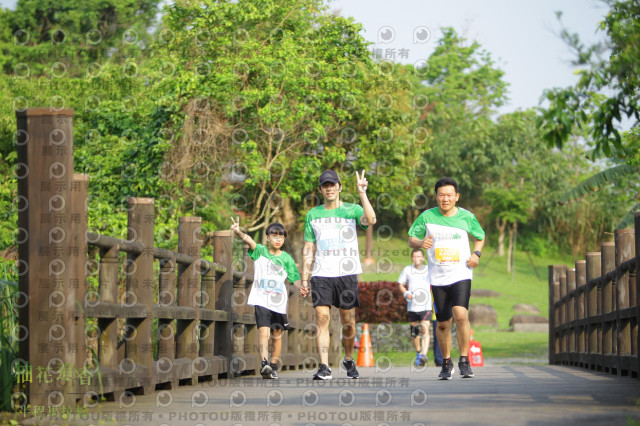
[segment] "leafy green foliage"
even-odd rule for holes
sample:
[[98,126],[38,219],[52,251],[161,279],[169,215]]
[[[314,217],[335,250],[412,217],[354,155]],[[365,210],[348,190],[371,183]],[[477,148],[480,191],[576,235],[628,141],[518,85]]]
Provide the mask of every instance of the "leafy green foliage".
[[159,0],[57,0],[19,0],[14,11],[6,10],[0,11],[0,60],[0,70],[6,74],[13,74],[24,79],[30,76],[51,75],[54,79],[68,75],[81,76],[100,67],[107,58],[117,56],[124,58],[137,54],[149,44],[150,38],[146,30],[154,21],[158,8]]
[[[542,110],[541,123],[546,140],[551,144],[561,148],[571,136],[576,125],[588,129],[589,137],[596,143],[596,151],[601,151],[607,156],[611,156],[612,146],[620,148],[622,144],[622,138],[617,126],[625,118],[631,120],[633,126],[637,125],[640,116],[637,93],[639,88],[640,62],[640,5],[635,0],[604,0],[611,7],[601,24],[601,28],[606,34],[606,44],[598,44],[591,46],[584,46],[576,35],[563,28],[562,36],[576,52],[576,65],[583,67],[578,72],[580,79],[575,86],[563,89],[553,89],[545,92],[545,96],[550,102],[549,107]],[[604,59],[598,54],[607,48],[610,57]]]
[[468,42],[451,28],[445,28],[436,48],[428,60],[428,67],[420,71],[422,83],[426,86],[423,93],[429,98],[429,106],[421,117],[423,124],[431,134],[431,144],[424,152],[424,160],[429,171],[423,175],[421,182],[423,187],[431,190],[436,180],[443,176],[451,176],[456,178],[465,201],[472,200],[480,195],[482,182],[486,179],[486,171],[491,164],[490,152],[502,149],[495,145],[489,136],[492,128],[491,114],[506,101],[507,84],[502,80],[503,72],[495,66],[489,53],[483,50],[477,42]]
[[[296,235],[302,228],[302,219],[309,207],[317,203],[317,178],[323,169],[332,168],[341,172],[344,188],[342,200],[355,202],[355,170],[366,169],[370,176],[369,196],[378,210],[389,210],[399,215],[412,196],[406,191],[414,184],[412,169],[405,166],[419,159],[413,136],[418,114],[412,107],[411,74],[403,67],[385,68],[371,59],[359,25],[349,19],[331,15],[321,1],[312,0],[284,3],[271,0],[235,2],[176,3],[170,7],[164,22],[168,31],[175,35],[163,56],[176,62],[176,76],[162,82],[161,86],[181,107],[171,118],[175,132],[180,135],[169,156],[174,159],[175,175],[192,183],[198,166],[204,166],[209,172],[210,179],[200,179],[199,192],[213,193],[216,186],[235,185],[234,208],[247,213],[246,227],[252,232],[277,219]],[[194,185],[187,190],[198,195]]]

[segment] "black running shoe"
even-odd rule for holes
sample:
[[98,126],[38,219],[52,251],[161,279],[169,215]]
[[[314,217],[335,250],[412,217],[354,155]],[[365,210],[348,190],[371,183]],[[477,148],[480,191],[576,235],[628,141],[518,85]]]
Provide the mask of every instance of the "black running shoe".
[[470,363],[467,357],[460,357],[460,359],[458,364],[460,375],[464,378],[470,378],[474,377],[474,374],[472,370],[471,371]]
[[452,379],[452,375],[454,372],[453,362],[452,362],[451,358],[443,360],[443,363],[441,371],[438,377],[442,380],[450,380]]
[[270,366],[272,370],[271,374],[271,378],[273,379],[277,379],[279,378],[277,374],[277,364],[273,363],[270,363]]
[[359,378],[359,374],[356,368],[356,367],[355,363],[353,359],[349,361],[343,359],[342,364],[343,368],[346,370],[347,374],[348,377],[352,379],[357,379]]
[[262,361],[260,373],[263,379],[271,379],[273,371],[271,366],[267,360],[266,359]]
[[331,369],[325,364],[320,364],[320,366],[317,372],[313,377],[313,380],[328,380],[332,379],[331,373],[332,375]]

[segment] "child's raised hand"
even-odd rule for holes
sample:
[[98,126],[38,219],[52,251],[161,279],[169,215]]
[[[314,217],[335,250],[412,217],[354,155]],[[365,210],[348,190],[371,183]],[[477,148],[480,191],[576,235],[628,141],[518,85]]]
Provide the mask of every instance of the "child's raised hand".
[[233,217],[231,217],[232,223],[230,228],[236,233],[240,233],[239,216],[238,216],[235,221]]

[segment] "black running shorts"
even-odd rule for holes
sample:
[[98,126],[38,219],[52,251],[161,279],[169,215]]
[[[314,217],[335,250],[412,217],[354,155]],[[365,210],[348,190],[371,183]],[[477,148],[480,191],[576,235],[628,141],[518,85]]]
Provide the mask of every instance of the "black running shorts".
[[255,315],[256,323],[258,328],[263,327],[269,327],[272,329],[289,330],[289,324],[288,319],[286,314],[283,314],[272,311],[264,307],[255,305]]
[[470,296],[471,280],[463,280],[453,284],[444,286],[433,286],[431,287],[435,304],[437,309],[436,316],[438,322],[445,322],[452,318],[453,314],[452,310],[453,306],[460,306],[468,309]]
[[423,321],[429,321],[432,315],[432,310],[417,312],[408,311],[408,318],[410,322]]
[[355,307],[360,307],[358,296],[358,282],[357,275],[350,275],[338,277],[320,277],[316,276],[312,277],[310,281],[313,306],[335,306],[342,309],[351,309]]

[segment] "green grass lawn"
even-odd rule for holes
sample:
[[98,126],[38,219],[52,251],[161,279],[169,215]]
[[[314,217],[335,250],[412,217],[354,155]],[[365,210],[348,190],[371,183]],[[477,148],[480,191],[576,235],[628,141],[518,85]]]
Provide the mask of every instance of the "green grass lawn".
[[[495,247],[485,246],[479,267],[475,270],[471,289],[488,289],[499,293],[500,297],[471,297],[470,304],[487,304],[493,306],[497,313],[499,327],[477,327],[474,331],[475,340],[481,342],[485,358],[538,358],[546,356],[548,351],[548,335],[544,333],[516,333],[509,331],[509,322],[512,316],[520,313],[512,309],[515,304],[524,303],[536,306],[540,311],[540,315],[548,318],[548,264],[572,264],[571,259],[545,258],[529,256],[524,252],[515,252],[515,273],[507,272],[506,257],[498,257]],[[408,247],[406,235],[395,235],[385,241],[376,238],[374,233],[373,257],[377,263],[372,266],[363,266],[363,272],[360,277],[360,281],[396,281],[402,269],[411,263],[410,254],[412,250]],[[409,362],[414,356],[413,352],[403,353],[387,352],[379,354],[390,357],[393,362]],[[361,249],[364,254],[365,236],[361,235],[359,239]],[[455,349],[451,355],[457,357],[458,353]]]

